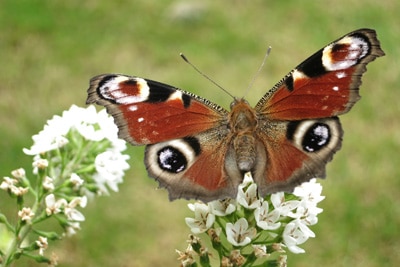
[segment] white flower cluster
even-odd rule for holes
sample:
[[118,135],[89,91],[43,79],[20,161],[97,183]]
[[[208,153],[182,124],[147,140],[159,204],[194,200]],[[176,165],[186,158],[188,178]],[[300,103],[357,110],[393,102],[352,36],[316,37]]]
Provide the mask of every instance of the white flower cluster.
[[[9,222],[5,215],[0,212],[0,221],[6,225],[9,231],[18,235],[12,234],[8,239],[9,246],[5,252],[0,251],[0,261],[9,263],[17,259],[15,252],[27,256],[39,262],[46,262],[53,266],[57,258],[47,258],[44,253],[48,246],[48,240],[58,240],[63,235],[71,235],[76,233],[85,217],[79,209],[84,208],[89,197],[108,193],[108,190],[118,191],[118,186],[122,181],[124,173],[129,167],[127,163],[129,156],[121,153],[126,149],[125,141],[118,138],[118,129],[115,125],[113,119],[103,110],[97,113],[94,107],[82,108],[73,105],[69,110],[63,112],[62,116],[55,116],[47,122],[42,131],[32,137],[34,144],[28,149],[23,149],[25,154],[33,156],[33,178],[28,179],[25,170],[21,168],[11,172],[12,177],[4,177],[0,185],[0,189],[7,191],[10,196],[17,200],[18,220],[15,224]],[[37,229],[42,221],[54,217],[64,230],[61,236],[55,232],[49,232]],[[32,233],[38,239],[29,246],[24,245],[31,237]],[[38,250],[39,255],[32,254],[34,250]]]
[[[30,149],[23,149],[24,153],[28,155],[34,155],[36,164],[40,163],[45,153],[66,147],[67,145],[71,145],[70,151],[79,157],[80,152],[89,141],[95,144],[103,142],[108,142],[108,146],[100,146],[97,148],[88,146],[87,150],[91,152],[98,152],[94,160],[96,172],[91,175],[96,184],[99,194],[108,192],[107,188],[118,192],[118,184],[123,182],[122,178],[125,171],[130,167],[126,162],[130,157],[120,153],[126,149],[126,144],[124,140],[118,138],[118,130],[113,120],[104,109],[97,113],[95,107],[82,108],[72,105],[70,109],[63,112],[62,116],[55,116],[50,120],[48,120],[42,131],[32,137],[34,143]],[[77,173],[73,173],[71,179],[78,187],[81,180]],[[59,159],[51,158],[53,162],[61,161]],[[88,155],[80,155],[85,158]]]
[[257,197],[257,186],[247,173],[243,182],[239,187],[238,195],[236,200],[228,199],[227,200],[215,201],[206,204],[199,202],[193,204],[189,204],[189,208],[194,212],[194,218],[186,218],[186,223],[191,229],[192,233],[197,234],[204,233],[210,229],[222,227],[222,231],[228,241],[234,248],[243,247],[250,244],[254,247],[256,245],[258,249],[265,250],[265,246],[260,246],[265,240],[265,244],[281,243],[294,253],[305,253],[304,249],[298,247],[316,234],[308,227],[318,222],[317,215],[323,211],[316,205],[326,197],[321,196],[322,186],[313,179],[295,188],[293,194],[286,194],[282,192],[270,195],[267,199]]
[[67,135],[70,130],[73,129],[77,130],[86,140],[95,141],[100,141],[104,139],[107,139],[112,142],[113,147],[121,151],[125,149],[125,142],[117,137],[118,128],[114,124],[113,120],[104,109],[97,113],[97,112],[94,106],[90,106],[87,108],[83,108],[72,105],[70,109],[63,112],[62,116],[55,115],[52,119],[48,120],[42,131],[32,137],[34,143],[30,149],[23,149],[24,153],[28,155],[35,155],[39,154],[60,148],[67,144],[73,140],[68,140]]

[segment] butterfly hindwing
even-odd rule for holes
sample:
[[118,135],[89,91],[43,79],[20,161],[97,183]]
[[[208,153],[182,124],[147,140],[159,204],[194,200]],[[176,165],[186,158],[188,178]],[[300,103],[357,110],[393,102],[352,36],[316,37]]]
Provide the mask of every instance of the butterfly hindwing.
[[340,149],[342,140],[343,133],[338,117],[332,117],[330,118],[305,120],[299,121],[271,121],[260,130],[259,135],[266,150],[267,163],[265,168],[260,172],[257,170],[258,175],[254,175],[255,180],[259,186],[259,193],[263,196],[271,192],[284,191],[292,191],[294,187],[314,177],[325,178],[325,166],[332,158],[334,153]]
[[207,202],[216,199],[229,197],[234,198],[237,192],[237,188],[242,179],[242,173],[238,171],[236,166],[224,166],[231,161],[226,160],[229,155],[229,138],[221,138],[215,135],[217,132],[214,133],[206,132],[190,138],[176,139],[147,146],[145,154],[145,163],[149,175],[159,181],[160,185],[168,189],[170,199],[184,198],[188,199],[192,198],[196,199],[200,199]]

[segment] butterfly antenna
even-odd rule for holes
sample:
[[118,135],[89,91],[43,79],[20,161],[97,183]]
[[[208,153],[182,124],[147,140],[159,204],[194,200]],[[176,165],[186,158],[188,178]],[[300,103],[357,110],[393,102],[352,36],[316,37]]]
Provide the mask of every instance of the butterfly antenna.
[[268,57],[272,49],[272,47],[270,46],[268,47],[262,62],[256,73],[253,78],[249,84],[249,85],[246,91],[245,95],[248,93],[253,86],[260,73],[263,68]]
[[195,65],[191,63],[183,53],[180,53],[180,55],[185,62],[187,63],[197,72],[212,83],[226,93],[233,98],[235,98],[234,96],[221,86],[208,76],[198,69]]

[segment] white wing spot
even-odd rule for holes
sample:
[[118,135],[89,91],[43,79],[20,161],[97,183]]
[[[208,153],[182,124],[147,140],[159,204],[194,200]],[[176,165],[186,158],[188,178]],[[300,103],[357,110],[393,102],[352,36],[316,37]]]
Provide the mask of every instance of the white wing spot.
[[139,108],[135,105],[131,105],[127,108],[131,111],[135,111]]
[[182,99],[182,92],[178,91],[173,92],[169,97],[168,100]]
[[339,87],[338,86],[334,86],[332,89],[335,91],[339,91]]
[[299,71],[296,69],[295,69],[292,74],[293,80],[294,82],[299,79],[303,79],[308,77],[303,73],[304,72]]
[[340,79],[345,78],[347,76],[345,72],[337,72],[336,75],[337,78]]
[[139,119],[137,120],[139,123],[144,121],[144,118],[143,117],[139,117],[141,118],[137,118]]

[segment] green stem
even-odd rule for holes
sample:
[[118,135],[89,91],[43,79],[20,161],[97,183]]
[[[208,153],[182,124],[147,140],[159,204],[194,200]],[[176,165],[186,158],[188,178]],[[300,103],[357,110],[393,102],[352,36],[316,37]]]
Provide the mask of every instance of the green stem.
[[32,224],[24,224],[20,229],[20,230],[15,233],[14,237],[8,247],[6,252],[4,256],[5,261],[5,266],[10,266],[11,263],[15,260],[14,256],[17,251],[18,250],[28,234],[32,228]]
[[[23,222],[22,223],[21,218],[17,223],[16,229],[14,235],[14,237],[8,247],[5,254],[4,255],[4,261],[5,267],[10,265],[15,259],[15,255],[21,247],[21,245],[24,241],[32,229],[32,224],[30,223]],[[36,194],[35,201],[35,202],[33,206],[32,211],[35,215],[35,217],[40,213],[40,203],[39,198]],[[31,218],[33,222],[35,218]]]

